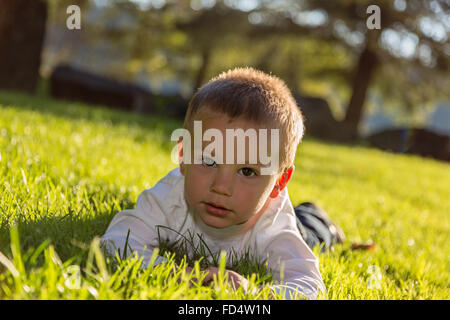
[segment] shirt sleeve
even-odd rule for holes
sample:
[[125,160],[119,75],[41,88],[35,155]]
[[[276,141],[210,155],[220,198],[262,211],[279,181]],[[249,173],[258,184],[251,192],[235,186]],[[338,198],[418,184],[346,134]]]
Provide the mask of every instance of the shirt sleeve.
[[296,218],[295,213],[286,188],[270,207],[274,208],[265,216],[265,220],[261,222],[258,234],[258,238],[260,254],[267,258],[268,267],[273,273],[275,285],[271,288],[276,292],[280,294],[286,299],[298,298],[315,299],[323,297],[326,298],[326,289],[319,270],[319,263],[318,259],[304,241],[297,227]]
[[295,230],[288,230],[276,236],[268,245],[266,251],[268,254],[268,266],[273,272],[276,284],[272,288],[274,291],[288,299],[295,298],[297,294],[301,294],[297,297],[309,299],[316,299],[320,297],[326,297],[326,290],[319,269],[318,260],[313,253],[300,236]]
[[[119,249],[121,257],[126,253],[126,257],[130,256],[133,252],[137,252],[139,256],[144,258],[143,263],[144,267],[148,266],[152,257],[154,248],[158,246],[158,225],[167,225],[167,220],[155,197],[152,188],[143,192],[139,195],[135,209],[121,211],[113,218],[105,233],[101,238],[101,243],[108,252],[113,253]],[[161,256],[157,256],[153,264],[156,265],[166,260]],[[162,229],[160,235],[165,234]]]

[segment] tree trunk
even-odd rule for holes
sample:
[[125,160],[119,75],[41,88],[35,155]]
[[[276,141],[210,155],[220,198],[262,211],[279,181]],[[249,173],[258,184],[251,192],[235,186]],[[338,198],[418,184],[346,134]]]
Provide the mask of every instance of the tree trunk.
[[354,137],[356,137],[358,133],[358,126],[362,118],[364,105],[368,88],[375,71],[378,61],[376,54],[367,47],[366,47],[359,57],[355,76],[353,80],[352,89],[352,95],[345,115],[344,122],[351,132]]
[[16,90],[20,90],[32,93],[35,91],[39,77],[39,70],[47,16],[47,2],[39,0],[0,0],[0,88]]
[[210,53],[211,49],[209,48],[205,48],[202,52],[202,60],[200,68],[197,73],[196,79],[194,87],[194,92],[199,88],[200,88],[205,80],[206,72],[209,65],[210,59]]

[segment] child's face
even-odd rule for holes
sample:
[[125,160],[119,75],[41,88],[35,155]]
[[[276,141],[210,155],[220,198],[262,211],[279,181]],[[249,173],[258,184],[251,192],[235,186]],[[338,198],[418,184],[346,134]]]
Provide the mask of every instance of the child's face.
[[[247,140],[245,146],[245,164],[237,164],[236,158],[238,152],[244,152],[244,150],[238,150],[235,142],[235,160],[233,164],[226,163],[220,164],[215,163],[212,158],[204,156],[202,164],[195,164],[193,160],[191,164],[181,164],[180,169],[185,178],[185,197],[188,204],[195,214],[202,219],[204,223],[212,227],[223,228],[248,222],[249,226],[254,224],[268,204],[272,192],[281,174],[261,175],[260,170],[261,166],[258,156],[258,164],[249,164],[249,158],[248,154],[249,148]],[[203,132],[211,128],[221,130],[223,138],[223,159],[226,159],[226,129],[240,129],[246,130],[253,127],[259,133],[258,129],[267,127],[240,118],[232,120],[224,114],[209,112],[201,118]],[[206,140],[203,144],[202,150],[211,142]],[[268,147],[272,151],[269,138]]]

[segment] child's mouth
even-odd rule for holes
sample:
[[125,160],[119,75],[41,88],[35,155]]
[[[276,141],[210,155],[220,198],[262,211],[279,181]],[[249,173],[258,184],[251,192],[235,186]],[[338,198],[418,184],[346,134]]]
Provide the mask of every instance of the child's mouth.
[[229,214],[231,211],[217,204],[204,202],[205,208],[208,213],[218,216],[223,216]]

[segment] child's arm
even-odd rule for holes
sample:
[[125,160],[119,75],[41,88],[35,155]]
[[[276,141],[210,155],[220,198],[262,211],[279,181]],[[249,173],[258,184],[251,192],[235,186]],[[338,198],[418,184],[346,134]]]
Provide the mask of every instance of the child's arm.
[[275,280],[279,283],[272,287],[276,293],[282,294],[287,299],[294,298],[297,293],[305,298],[310,299],[316,299],[322,296],[326,297],[326,291],[319,269],[318,260],[300,236],[296,230],[286,230],[275,237],[268,245],[265,251],[269,254],[268,265],[274,272]]

